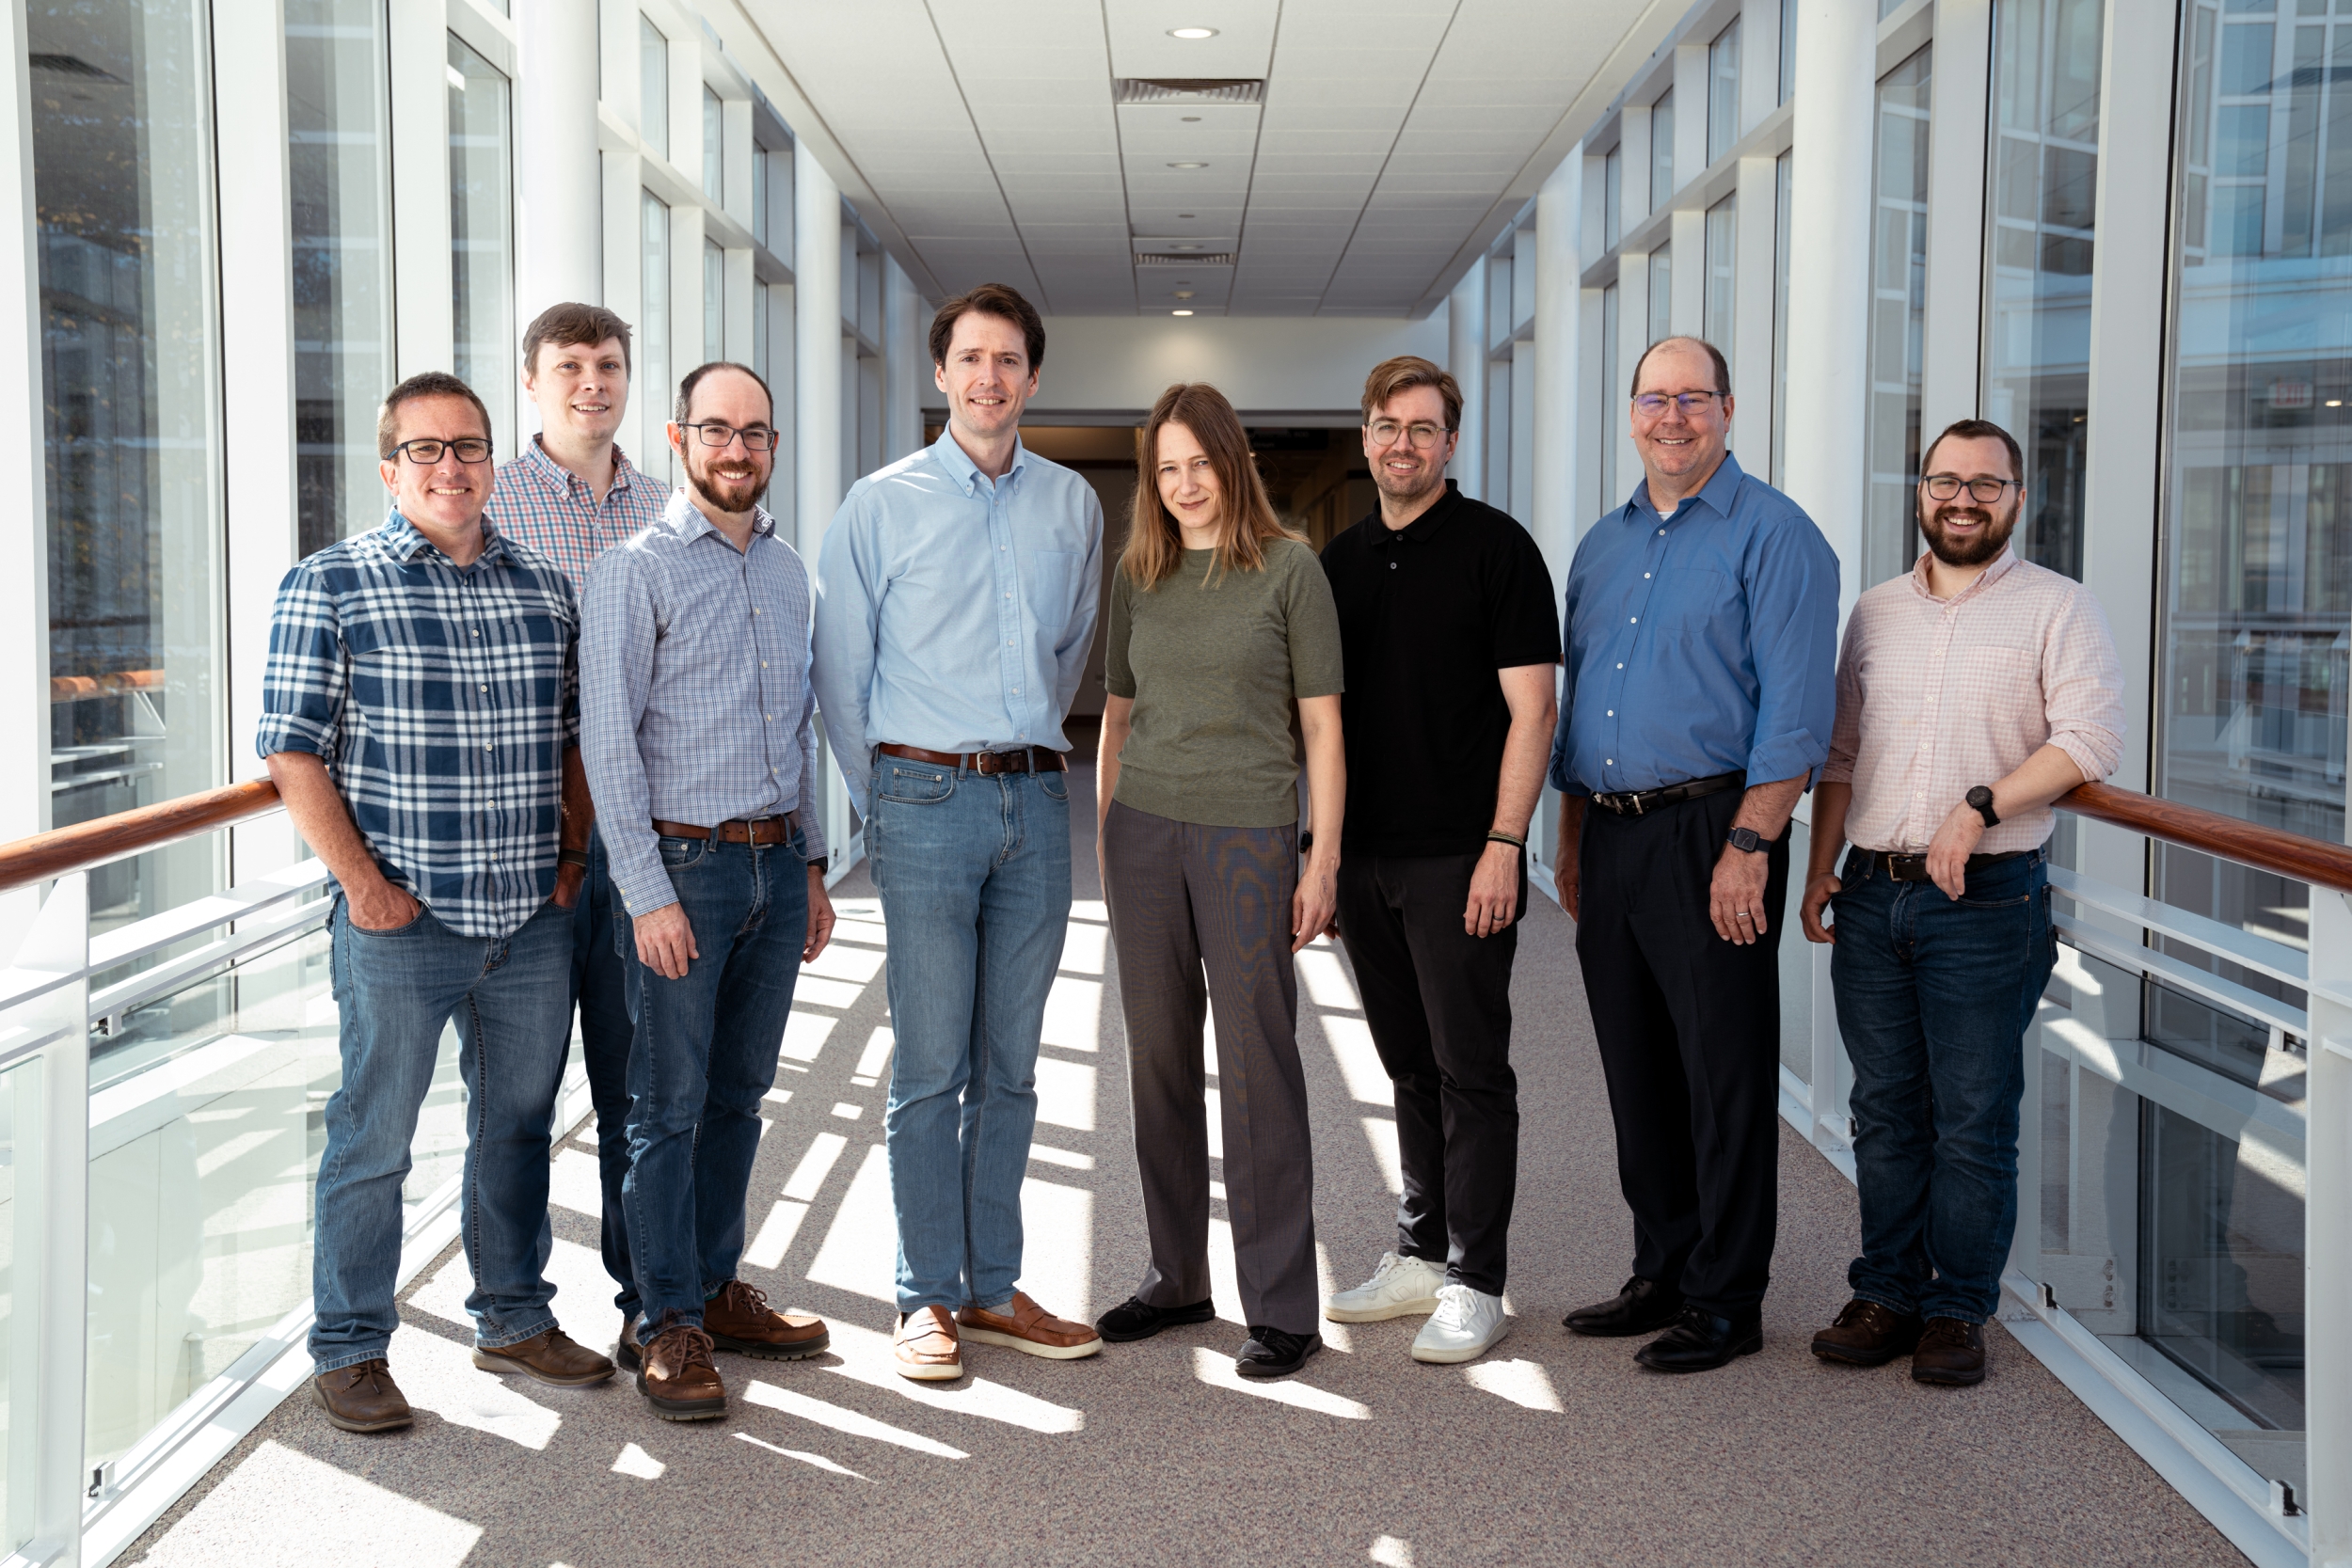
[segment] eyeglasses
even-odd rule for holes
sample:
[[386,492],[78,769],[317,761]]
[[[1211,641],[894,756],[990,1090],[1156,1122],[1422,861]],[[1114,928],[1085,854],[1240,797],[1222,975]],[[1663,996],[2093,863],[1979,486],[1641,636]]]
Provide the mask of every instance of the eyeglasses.
[[2013,486],[2022,488],[2022,482],[1983,477],[1963,481],[1956,474],[1943,473],[1924,477],[1921,483],[1930,497],[1940,501],[1947,501],[1957,498],[1964,486],[1974,499],[1981,503],[1990,504],[1999,501],[2007,490]]
[[1654,418],[1663,415],[1670,404],[1677,405],[1686,416],[1697,413],[1706,406],[1708,400],[1722,397],[1726,394],[1713,391],[1687,391],[1672,396],[1655,393],[1641,394],[1632,399],[1633,406],[1645,417]]
[[1392,445],[1402,434],[1417,451],[1433,449],[1447,433],[1438,426],[1423,421],[1403,424],[1393,420],[1379,420],[1366,427],[1375,445],[1385,447]]
[[384,455],[387,462],[405,452],[408,461],[420,466],[432,466],[440,462],[445,451],[453,451],[460,462],[469,465],[477,465],[488,461],[492,452],[492,441],[485,437],[433,438],[414,438],[397,445]]
[[679,429],[697,431],[702,445],[723,449],[740,436],[748,452],[764,452],[773,450],[778,442],[780,433],[771,428],[757,428],[739,430],[723,423],[707,421],[680,424]]

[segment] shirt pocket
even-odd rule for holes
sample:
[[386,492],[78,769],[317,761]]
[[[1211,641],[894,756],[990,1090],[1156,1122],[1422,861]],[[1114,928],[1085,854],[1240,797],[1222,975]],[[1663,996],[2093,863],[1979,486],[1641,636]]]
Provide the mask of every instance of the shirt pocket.
[[550,613],[528,612],[501,618],[485,617],[482,623],[483,640],[494,688],[509,694],[509,700],[552,709],[561,704],[564,673],[570,643],[569,628]]
[[1025,606],[1040,627],[1057,641],[1071,621],[1076,605],[1075,589],[1083,559],[1077,552],[1047,550],[1026,551],[1019,560]]
[[1721,626],[1744,623],[1744,611],[1732,578],[1713,569],[1692,567],[1660,571],[1649,595],[1645,622],[1655,636],[1681,641],[1711,640]]

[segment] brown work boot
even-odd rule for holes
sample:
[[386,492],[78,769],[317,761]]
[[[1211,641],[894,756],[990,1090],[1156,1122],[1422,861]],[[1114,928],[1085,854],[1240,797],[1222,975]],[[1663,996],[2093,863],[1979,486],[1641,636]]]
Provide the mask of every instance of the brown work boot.
[[519,1371],[542,1383],[558,1386],[587,1386],[606,1381],[614,1374],[613,1361],[577,1343],[558,1327],[551,1326],[538,1336],[502,1347],[476,1347],[471,1354],[475,1367],[493,1372]]
[[1091,1325],[1053,1317],[1025,1293],[1017,1291],[1003,1310],[993,1311],[967,1306],[955,1315],[961,1336],[977,1341],[1003,1346],[1045,1358],[1073,1359],[1093,1355],[1101,1351],[1103,1340]]
[[815,1355],[830,1348],[830,1332],[822,1320],[810,1314],[782,1314],[769,1307],[763,1292],[739,1280],[731,1280],[704,1306],[704,1327],[717,1348],[765,1360],[794,1360]]
[[644,1343],[637,1386],[659,1417],[666,1420],[687,1421],[720,1418],[725,1411],[725,1388],[712,1363],[712,1341],[707,1334],[696,1326],[673,1323]]
[[1811,1341],[1811,1353],[1822,1360],[1865,1367],[1878,1367],[1914,1350],[1923,1327],[1917,1315],[1899,1313],[1881,1304],[1857,1298],[1847,1303],[1831,1326],[1818,1333]]
[[315,1376],[312,1381],[314,1398],[332,1425],[348,1432],[369,1433],[406,1428],[414,1421],[411,1407],[389,1374],[388,1360],[379,1358],[350,1365]]
[[962,1375],[957,1322],[945,1307],[932,1305],[903,1316],[894,1342],[894,1356],[899,1376],[917,1381],[950,1381]]
[[1925,1384],[1965,1386],[1980,1383],[1986,1375],[1988,1357],[1981,1325],[1947,1317],[1929,1318],[1913,1354],[1913,1380]]

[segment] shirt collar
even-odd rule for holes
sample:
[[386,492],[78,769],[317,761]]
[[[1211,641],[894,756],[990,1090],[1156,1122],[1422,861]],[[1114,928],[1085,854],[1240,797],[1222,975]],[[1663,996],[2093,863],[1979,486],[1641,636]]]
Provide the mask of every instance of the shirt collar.
[[[1727,449],[1719,467],[1699,492],[1686,499],[1676,510],[1673,518],[1661,518],[1670,522],[1686,515],[1688,506],[1694,500],[1705,502],[1721,516],[1728,517],[1735,496],[1745,476],[1734,454]],[[1637,485],[1630,503],[1653,516],[1661,516],[1650,500],[1647,480],[1645,476]]]
[[1931,558],[1931,551],[1923,551],[1915,562],[1911,578],[1915,592],[1922,597],[1940,605],[1956,605],[1980,593],[2014,569],[2019,562],[2012,545],[2005,543],[2000,552],[1975,580],[1949,600],[1937,599],[1931,590],[1928,562]]
[[[390,512],[383,531],[385,546],[394,559],[405,563],[412,562],[422,552],[429,549],[448,559],[425,535],[403,515],[395,505]],[[498,533],[486,510],[481,523],[485,537],[485,547],[477,562],[493,559],[510,560],[503,538]]]
[[1375,537],[1379,545],[1390,546],[1400,540],[1426,543],[1444,528],[1459,509],[1462,498],[1458,481],[1447,477],[1442,494],[1420,515],[1403,529],[1391,530],[1374,514],[1378,531]]
[[[585,481],[565,468],[544,450],[543,433],[534,433],[526,445],[524,457],[532,471],[547,483],[568,494],[574,486],[585,490],[590,488]],[[630,489],[638,471],[616,441],[612,450],[614,466],[613,480],[607,496]]]
[[[682,486],[672,493],[664,512],[663,523],[683,541],[690,544],[707,534],[715,534],[719,531],[694,502],[690,489]],[[763,507],[755,505],[754,515],[754,536],[773,534],[774,519]]]
[[[945,429],[931,450],[944,467],[967,496],[972,495],[982,477],[977,466],[955,439],[952,428]],[[998,483],[1009,484],[1023,472],[1028,454],[1017,434],[1011,467]]]

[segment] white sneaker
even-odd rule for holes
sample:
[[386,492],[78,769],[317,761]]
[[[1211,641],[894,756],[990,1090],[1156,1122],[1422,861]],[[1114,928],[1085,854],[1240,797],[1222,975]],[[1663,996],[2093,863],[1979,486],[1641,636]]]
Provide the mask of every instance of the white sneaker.
[[1325,1316],[1334,1322],[1373,1322],[1434,1311],[1438,1304],[1438,1290],[1446,1282],[1443,1265],[1385,1252],[1371,1279],[1356,1289],[1334,1293],[1326,1304]]
[[1509,1326],[1500,1296],[1488,1294],[1461,1284],[1445,1284],[1438,1289],[1437,1307],[1413,1342],[1410,1353],[1415,1361],[1446,1364],[1465,1362],[1478,1358],[1505,1336]]

